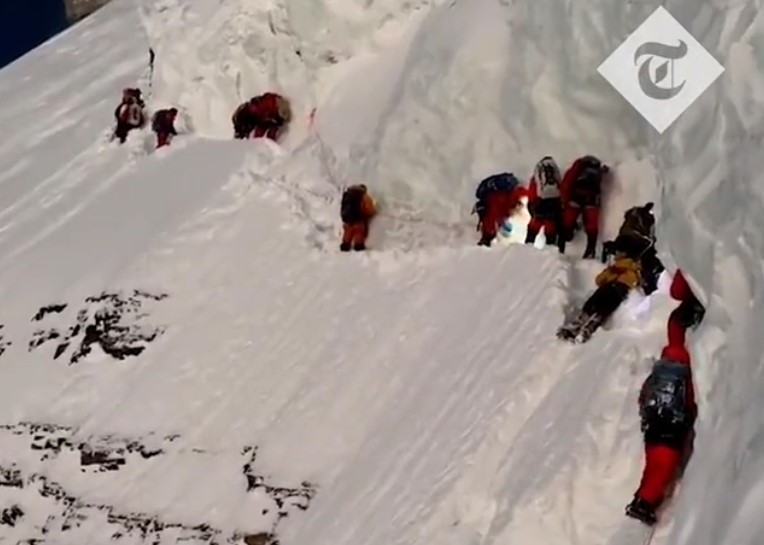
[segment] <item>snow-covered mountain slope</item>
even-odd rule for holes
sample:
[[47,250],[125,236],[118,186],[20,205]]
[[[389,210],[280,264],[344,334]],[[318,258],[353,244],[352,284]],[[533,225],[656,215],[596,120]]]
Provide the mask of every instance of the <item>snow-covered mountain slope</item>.
[[654,141],[656,162],[662,179],[660,230],[665,254],[691,274],[693,284],[710,307],[704,325],[694,336],[693,352],[701,406],[695,455],[687,470],[685,487],[678,505],[676,544],[757,543],[764,531],[760,507],[764,501],[764,425],[761,393],[764,383],[761,331],[764,326],[764,270],[761,263],[764,256],[764,157],[761,153],[764,133],[764,48],[764,4],[758,0],[711,6],[678,1],[666,5],[725,66],[725,75],[660,139]]
[[[283,544],[572,543],[608,542],[623,522],[622,510],[638,481],[641,456],[635,394],[663,340],[666,313],[673,305],[660,294],[636,313],[628,309],[584,347],[561,346],[553,337],[565,311],[589,292],[597,265],[518,245],[492,251],[475,247],[471,194],[478,177],[501,169],[524,175],[539,155],[551,152],[565,163],[581,152],[596,152],[617,167],[618,182],[608,190],[603,236],[611,236],[625,207],[657,197],[664,257],[681,265],[710,304],[706,325],[692,338],[702,405],[696,451],[677,499],[675,523],[660,529],[653,543],[755,543],[761,527],[755,513],[760,474],[757,321],[761,312],[757,217],[761,74],[755,55],[762,28],[755,1],[721,9],[669,1],[667,6],[728,68],[718,84],[660,140],[595,71],[599,62],[656,7],[656,3],[589,1],[347,2],[165,0],[117,1],[0,73],[1,121],[7,135],[0,144],[0,287],[3,297],[0,336],[0,536],[13,542],[45,538],[62,543],[99,541],[220,543],[274,530]],[[178,104],[187,133],[154,154],[150,133],[135,133],[123,148],[106,142],[120,88],[134,83],[150,92],[150,108]],[[270,87],[290,95],[297,116],[283,145],[230,141],[230,114],[239,101]],[[382,206],[365,256],[337,253],[339,187],[360,180],[367,182]],[[157,52],[153,79],[148,69],[148,46]]]

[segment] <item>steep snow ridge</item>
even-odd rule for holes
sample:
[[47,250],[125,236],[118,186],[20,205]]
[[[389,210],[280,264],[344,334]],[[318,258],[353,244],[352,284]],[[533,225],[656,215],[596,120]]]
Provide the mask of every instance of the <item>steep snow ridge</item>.
[[761,1],[744,1],[726,4],[699,4],[687,1],[668,1],[666,6],[727,69],[719,82],[703,95],[655,145],[662,178],[661,219],[659,226],[665,253],[686,271],[709,309],[705,323],[693,337],[693,352],[700,398],[700,411],[695,454],[689,466],[677,511],[676,530],[670,542],[680,544],[757,543],[764,532],[760,509],[764,482],[764,458],[761,392],[764,385],[761,333],[764,328],[764,270],[761,263],[764,256],[764,177],[764,157],[761,152],[764,133],[764,59],[761,54],[764,41],[764,20]]
[[[134,9],[129,3],[116,2],[61,34],[2,71],[0,98],[3,104],[19,106],[0,108],[0,122],[4,128],[4,136],[0,145],[0,161],[9,166],[0,176],[0,197],[6,210],[18,204],[14,200],[20,189],[34,183],[44,184],[64,166],[72,171],[83,168],[93,160],[93,148],[84,149],[81,145],[84,139],[94,146],[98,140],[96,126],[105,128],[111,120],[120,86],[132,84],[148,60],[144,33]],[[19,150],[31,152],[43,142],[50,147],[47,157],[24,156]],[[116,34],[122,35],[122,39],[113,41]]]
[[[55,232],[60,226],[111,187],[120,176],[133,168],[141,147],[140,138],[124,149],[107,149],[105,142],[110,134],[114,106],[122,87],[133,84],[143,76],[148,61],[144,34],[134,7],[130,3],[114,2],[0,72],[0,97],[6,106],[0,110],[0,122],[4,128],[5,136],[0,144],[0,161],[4,166],[0,179],[0,244],[4,266],[16,264],[15,272],[3,269],[2,294],[7,309],[10,313],[14,302],[36,289],[56,291],[65,288],[72,279],[63,272],[70,264],[65,247],[41,246],[56,249],[56,255],[50,254],[45,268],[40,269],[27,251]],[[58,270],[67,280],[58,284],[51,272]],[[41,280],[29,291],[25,291],[32,277]],[[94,245],[88,263],[94,264],[98,246]],[[123,216],[132,212],[123,209]],[[116,34],[123,38],[115,42]]]
[[[53,346],[25,353],[25,316],[20,303],[37,301],[46,277],[15,282],[17,306],[13,316],[0,412],[19,420],[77,425],[79,438],[108,435],[135,437],[181,435],[161,456],[111,474],[81,475],[69,455],[46,462],[5,437],[2,462],[16,461],[23,472],[40,471],[85,503],[111,506],[115,513],[149,512],[168,522],[251,532],[274,529],[273,513],[264,497],[245,494],[238,451],[243,445],[258,445],[257,469],[281,486],[298,486],[303,479],[318,484],[318,494],[308,510],[277,526],[287,542],[354,543],[364,535],[373,542],[414,541],[430,536],[446,543],[504,528],[521,501],[539,502],[557,487],[553,475],[575,475],[592,461],[587,452],[600,445],[593,438],[635,425],[631,406],[599,384],[605,375],[619,388],[633,392],[641,357],[626,339],[598,338],[591,347],[604,357],[593,363],[584,351],[548,346],[562,310],[569,272],[555,252],[520,247],[510,252],[491,252],[479,248],[431,250],[402,256],[377,253],[357,257],[306,253],[301,231],[278,229],[292,220],[288,209],[272,206],[277,193],[263,192],[262,178],[280,159],[268,143],[231,143],[234,149],[249,149],[247,164],[219,187],[198,181],[208,192],[203,210],[193,206],[202,193],[183,198],[186,219],[146,217],[156,239],[139,242],[145,251],[135,255],[119,229],[104,229],[98,241],[124,260],[118,275],[80,259],[72,263],[88,281],[54,301],[72,306],[58,319],[64,327],[77,311],[84,288],[126,288],[169,293],[169,298],[146,308],[151,323],[170,327],[139,359],[112,363],[97,350],[75,366],[51,359]],[[179,164],[214,163],[192,145],[144,159],[144,167],[122,177],[118,187],[133,188],[136,195],[151,193],[165,209],[165,198],[176,195]],[[87,237],[71,238],[84,222],[105,226],[103,216],[118,222],[124,198],[90,202],[48,242],[81,257],[94,243]],[[624,458],[609,493],[626,493],[637,476],[630,456]],[[42,268],[56,266],[51,248],[38,243],[26,252]],[[3,499],[33,510],[36,498],[3,489]],[[497,520],[473,518],[480,505],[496,505]],[[566,433],[538,434],[566,414]],[[617,444],[637,456],[640,442],[634,434]],[[84,526],[105,539],[113,529],[90,521]],[[223,165],[236,163],[222,152],[222,142],[210,148]],[[606,451],[596,463],[598,471],[619,458]],[[614,421],[596,419],[613,404],[620,411]],[[592,479],[579,493],[586,498],[600,484]],[[17,532],[27,538],[33,530],[25,522]],[[630,360],[635,367],[613,365],[611,361]],[[524,290],[508,288],[508,277]]]
[[[628,172],[638,169],[642,200],[654,198],[650,165],[641,164],[644,127],[641,123],[612,124],[612,118],[636,119],[636,115],[597,73],[595,68],[630,25],[601,30],[605,22],[626,20],[636,26],[648,12],[644,5],[626,8],[603,3],[604,16],[587,6],[566,2],[539,2],[529,6],[488,0],[372,6],[359,12],[355,3],[309,5],[301,2],[282,2],[269,5],[176,0],[141,5],[157,57],[154,78],[154,106],[176,103],[186,110],[192,126],[200,135],[229,138],[231,112],[240,101],[267,88],[284,92],[293,101],[296,116],[285,145],[313,157],[316,146],[304,146],[311,110],[317,106],[313,136],[323,156],[323,195],[333,191],[338,199],[340,185],[364,181],[372,186],[381,208],[379,236],[373,242],[380,248],[462,244],[473,238],[474,222],[467,220],[476,179],[500,170],[512,170],[524,179],[538,156],[553,151],[564,164],[583,152],[600,153]],[[608,235],[630,201],[611,201],[606,222]],[[588,40],[579,44],[579,27],[586,27]],[[559,76],[551,68],[558,65],[565,67]],[[297,187],[303,182],[292,179],[288,183]]]
[[[0,265],[0,275],[4,299],[9,309],[19,300],[28,305],[31,299],[42,306],[52,298],[83,295],[79,285],[88,290],[107,288],[123,269],[155,243],[158,235],[195,212],[205,207],[211,196],[235,172],[241,168],[248,149],[243,146],[214,143],[192,142],[189,146],[165,157],[160,155],[145,159],[139,170],[121,169],[107,175],[102,171],[113,166],[121,157],[114,157],[100,169],[93,163],[86,179],[90,182],[80,191],[71,190],[60,197],[50,188],[44,198],[50,201],[34,209],[35,213],[25,210],[12,214],[4,233],[7,240]],[[56,270],[54,277],[38,276],[36,282],[31,281],[39,272]],[[166,191],[157,184],[177,184],[178,191]],[[62,176],[58,179],[68,185],[68,177]]]
[[172,103],[184,108],[193,119],[195,130],[207,137],[229,138],[232,132],[230,116],[239,103],[267,90],[281,92],[292,101],[296,120],[290,127],[289,143],[299,142],[306,132],[309,113],[328,86],[324,81],[343,71],[343,64],[355,56],[384,47],[389,35],[415,11],[428,4],[429,0],[366,3],[344,2],[337,4],[296,0],[275,0],[254,4],[250,2],[220,2],[208,0],[162,0],[158,2],[138,1],[156,55],[155,97],[158,104]]
[[[622,509],[638,479],[642,454],[634,396],[662,342],[668,301],[659,295],[652,313],[633,320],[625,313],[584,348],[560,347],[552,337],[570,297],[577,298],[593,272],[546,251],[520,246],[497,252],[474,247],[474,223],[464,219],[476,178],[501,168],[524,174],[539,155],[552,151],[564,162],[588,150],[618,163],[619,182],[611,190],[606,237],[623,207],[655,196],[647,126],[595,72],[597,64],[655,7],[654,3],[543,0],[510,4],[488,0],[442,4],[281,2],[254,8],[251,2],[164,1],[141,5],[157,60],[152,106],[179,102],[197,133],[146,157],[147,134],[136,133],[124,149],[101,142],[121,87],[145,77],[147,45],[130,2],[116,2],[0,75],[6,107],[0,113],[11,137],[0,143],[2,210],[0,277],[3,293],[0,425],[29,420],[73,425],[79,441],[110,436],[161,445],[165,453],[111,473],[83,474],[74,451],[51,458],[28,447],[29,437],[0,430],[0,463],[55,480],[85,503],[105,502],[117,513],[145,512],[174,524],[211,524],[225,534],[276,529],[284,543],[453,543],[604,542],[623,521]],[[661,530],[660,540],[715,545],[729,539],[755,543],[760,458],[756,455],[757,333],[761,277],[756,178],[759,171],[761,71],[754,53],[761,37],[761,19],[750,25],[755,2],[722,9],[677,2],[671,9],[700,38],[736,60],[721,85],[686,114],[667,142],[660,141],[662,239],[713,305],[695,350],[703,411],[696,453],[677,503],[677,525]],[[115,362],[97,346],[75,363],[69,358],[87,335],[74,325],[87,297],[118,288],[156,295],[126,320],[143,332],[160,331],[139,356]],[[230,137],[229,115],[238,101],[268,86],[295,97],[297,122],[283,150],[267,142],[209,142]],[[341,183],[367,180],[383,203],[368,255],[338,255],[336,206]],[[2,525],[3,537],[37,538],[57,503],[30,487],[0,487],[1,506],[19,503],[29,515],[12,532]],[[245,454],[258,447],[254,470],[274,487],[317,489],[305,514],[295,507],[283,521],[262,489],[248,490]],[[92,514],[85,526],[60,538],[64,544],[112,538],[112,523]],[[722,178],[734,186],[715,200],[707,197]],[[41,305],[68,306],[31,322]],[[308,133],[307,114],[318,105],[315,131]],[[34,347],[38,331],[61,335]],[[177,542],[174,528],[157,537],[163,543]],[[738,197],[753,208],[732,215]],[[65,106],[45,118],[38,108]],[[728,268],[704,275],[718,261]],[[37,85],[47,71],[57,79]],[[718,142],[724,158],[705,143]]]
[[[381,203],[384,248],[399,247],[404,239],[422,244],[459,244],[471,239],[473,226],[465,220],[471,207],[475,181],[491,173],[509,169],[525,179],[536,159],[552,151],[564,165],[582,152],[597,152],[619,167],[615,186],[609,189],[603,235],[612,237],[626,207],[655,198],[653,166],[647,161],[646,129],[637,116],[597,73],[595,68],[621,38],[647,15],[646,5],[626,9],[603,2],[604,17],[590,7],[557,1],[507,5],[493,0],[435,5],[410,25],[397,44],[364,61],[360,58],[334,86],[328,100],[320,105],[316,118],[316,132],[328,156],[341,165],[332,173],[335,184],[364,180],[373,187]],[[595,40],[579,44],[580,28],[603,27],[603,21],[631,21],[599,34],[585,32]],[[442,225],[440,233],[427,232],[421,223]],[[612,123],[613,118],[630,119],[634,123]],[[566,23],[572,15],[578,26]],[[557,76],[554,66],[564,67]],[[406,221],[414,216],[420,223]]]
[[[352,142],[327,141],[338,149],[349,145],[350,179],[363,178],[374,184],[389,202],[415,202],[420,215],[429,219],[459,221],[469,209],[476,179],[500,170],[513,170],[523,179],[539,156],[552,151],[564,164],[583,152],[598,153],[614,162],[639,160],[646,156],[646,131],[637,116],[595,71],[621,37],[618,29],[633,29],[649,12],[645,5],[627,8],[607,2],[559,2],[507,3],[491,0],[435,5],[418,26],[405,54],[395,53],[404,63],[395,73],[386,105],[367,137],[354,133]],[[361,77],[354,72],[336,86],[334,104],[355,104],[353,81]],[[339,105],[330,112],[320,108],[317,125],[320,135],[326,135],[342,109]],[[376,68],[372,65],[361,73],[373,80]],[[605,31],[604,24],[618,21],[618,25]],[[633,122],[614,123],[612,119],[625,119]]]

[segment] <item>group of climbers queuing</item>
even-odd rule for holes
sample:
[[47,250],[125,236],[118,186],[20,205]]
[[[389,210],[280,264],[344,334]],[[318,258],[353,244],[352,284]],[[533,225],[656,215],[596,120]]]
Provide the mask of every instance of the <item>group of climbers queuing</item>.
[[[513,173],[506,172],[492,175],[479,182],[475,195],[476,202],[471,213],[478,215],[477,229],[480,233],[479,245],[491,246],[499,231],[525,197],[531,218],[527,228],[526,243],[532,244],[543,229],[548,244],[556,244],[561,254],[565,252],[567,243],[573,239],[580,217],[587,238],[583,258],[595,258],[599,234],[600,212],[602,201],[602,189],[610,181],[610,168],[593,155],[586,155],[575,160],[563,175],[553,156],[545,156],[536,165],[526,187]],[[663,269],[654,248],[654,220],[651,212],[653,204],[649,203],[643,207],[636,207],[628,212],[617,240],[603,244],[603,262],[610,254],[637,260],[644,275],[646,294],[654,291],[657,286],[657,277]],[[252,126],[241,120],[250,109],[244,103],[233,117],[238,137],[252,133]],[[344,236],[341,250],[347,247]],[[356,185],[347,190],[353,192]],[[345,215],[343,203],[341,215]],[[365,221],[368,229],[369,216]]]
[[[656,522],[656,511],[670,491],[691,450],[694,423],[697,413],[692,382],[689,351],[686,346],[686,331],[700,323],[706,310],[693,293],[681,271],[676,271],[669,294],[681,304],[669,316],[667,331],[667,343],[643,385],[639,397],[639,409],[645,448],[645,465],[640,484],[626,510],[628,515],[650,524]],[[586,237],[585,259],[594,258],[598,241],[603,186],[607,183],[611,169],[594,156],[588,155],[576,159],[563,175],[553,156],[545,156],[535,166],[527,186],[523,186],[514,174],[506,172],[489,176],[478,184],[473,212],[478,216],[479,245],[489,246],[525,196],[530,215],[525,242],[532,245],[543,228],[547,244],[555,244],[561,254],[573,237],[580,216]],[[657,256],[653,202],[627,210],[616,239],[603,242],[602,261],[608,265],[595,279],[596,289],[576,315],[558,330],[559,338],[587,340],[598,327],[608,320],[632,290],[640,288],[648,295],[657,289],[658,279],[664,268]],[[289,102],[278,94],[269,92],[252,98],[235,109],[232,119],[235,139],[266,138],[276,141],[292,118]],[[365,184],[347,187],[342,194],[340,213],[343,228],[340,251],[365,251],[370,222],[376,213],[376,206]],[[114,136],[123,144],[131,130],[144,127],[146,122],[145,104],[139,89],[127,88],[115,112],[116,124]],[[157,148],[166,146],[177,132],[174,125],[179,110],[173,107],[157,111],[152,118],[151,128],[157,137]]]
[[[626,514],[650,525],[656,522],[658,509],[671,491],[691,452],[694,422],[697,414],[690,363],[691,359],[686,344],[686,330],[698,326],[706,310],[693,293],[681,271],[677,271],[670,287],[671,298],[681,302],[668,318],[667,343],[639,392],[639,411],[645,448],[645,463],[641,481],[632,501],[626,507]],[[543,227],[547,243],[556,244],[560,253],[565,253],[566,243],[572,239],[580,215],[586,236],[585,258],[594,258],[598,240],[603,186],[609,181],[610,169],[594,156],[585,156],[577,159],[563,176],[553,157],[545,156],[536,164],[526,190],[511,173],[491,176],[480,183],[476,192],[477,202],[473,210],[479,217],[480,244],[489,246],[497,234],[497,228],[510,217],[522,198],[526,197],[530,218],[525,242],[532,245]],[[602,261],[608,265],[595,279],[597,287],[576,316],[557,331],[560,337],[587,340],[598,327],[610,318],[632,290],[639,289],[648,295],[655,291],[664,268],[657,255],[653,202],[627,209],[615,240],[603,242]]]
[[492,176],[481,182],[476,193],[477,202],[473,211],[479,215],[478,230],[482,231],[479,244],[490,246],[497,233],[497,226],[502,224],[512,213],[523,197],[527,197],[527,205],[531,218],[527,230],[526,243],[533,244],[542,227],[548,244],[556,244],[560,252],[564,254],[568,242],[573,238],[579,217],[582,219],[587,241],[584,258],[594,258],[598,236],[602,189],[611,170],[596,157],[588,155],[576,159],[563,175],[553,156],[545,156],[536,164],[527,187],[521,186],[513,174],[505,173],[500,176],[512,182],[498,185],[490,182],[498,175]]
[[[279,94],[267,92],[251,99],[237,107],[232,118],[235,139],[266,138],[277,141],[291,119],[291,108],[288,100]],[[130,131],[144,127],[147,121],[146,106],[139,88],[126,88],[123,92],[122,100],[114,112],[116,124],[113,136],[121,143],[125,142]],[[157,110],[151,118],[151,129],[156,135],[156,149],[170,144],[172,137],[177,135],[175,124],[178,113],[177,107]]]
[[[144,127],[147,121],[146,106],[139,88],[125,88],[123,92],[122,100],[115,110],[114,114],[116,125],[113,136],[121,143],[125,142],[130,131]],[[168,109],[161,109],[155,112],[151,120],[152,131],[156,133],[157,140],[156,147],[159,148],[169,144],[171,137],[177,134],[174,124],[178,113],[177,108],[173,107]]]

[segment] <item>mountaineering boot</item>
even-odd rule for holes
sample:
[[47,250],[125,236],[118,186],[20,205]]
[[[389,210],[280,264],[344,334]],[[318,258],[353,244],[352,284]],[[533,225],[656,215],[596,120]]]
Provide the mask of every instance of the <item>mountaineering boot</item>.
[[592,234],[587,234],[587,243],[585,251],[582,259],[591,259],[595,258],[596,246],[597,240],[597,236]]
[[585,315],[583,322],[579,327],[576,335],[575,342],[581,344],[587,342],[598,328],[603,324],[604,320],[600,314],[596,314]]
[[340,251],[345,252],[349,252],[351,248],[351,244],[350,243],[342,242],[340,246]]
[[558,249],[560,254],[564,254],[565,252],[568,237],[566,232],[561,232],[557,239],[557,243]]
[[635,496],[631,503],[628,504],[625,509],[625,514],[630,517],[641,521],[651,526],[657,522],[657,518],[655,508],[646,501],[636,496]]
[[361,243],[356,243],[353,248],[356,251],[364,251],[366,248],[365,243],[359,242]]
[[557,330],[557,337],[560,339],[574,341],[578,335],[582,327],[588,318],[583,312],[580,311],[572,317]]

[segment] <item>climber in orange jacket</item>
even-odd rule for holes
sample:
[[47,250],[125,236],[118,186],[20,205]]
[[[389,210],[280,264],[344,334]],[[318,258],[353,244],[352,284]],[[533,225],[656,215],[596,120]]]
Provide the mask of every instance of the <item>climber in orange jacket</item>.
[[343,193],[340,212],[343,225],[343,232],[340,250],[344,252],[350,251],[351,247],[358,252],[366,249],[366,241],[368,234],[370,221],[376,214],[376,207],[364,183],[348,187]]

